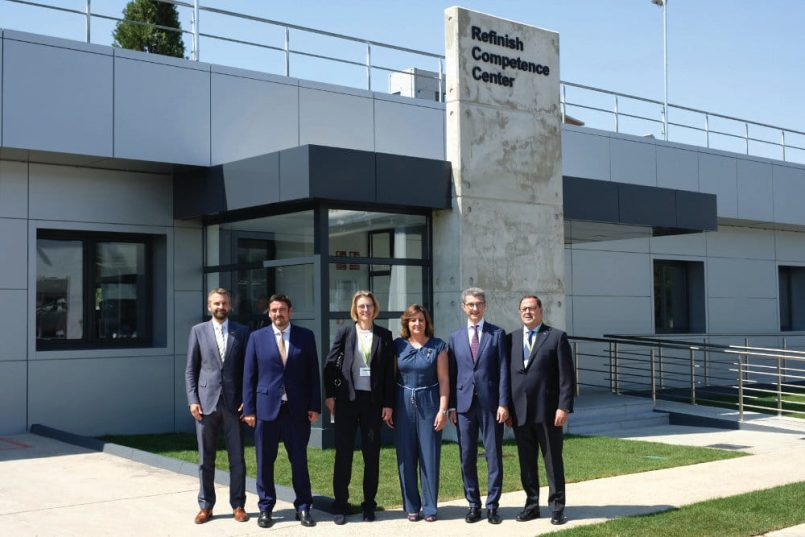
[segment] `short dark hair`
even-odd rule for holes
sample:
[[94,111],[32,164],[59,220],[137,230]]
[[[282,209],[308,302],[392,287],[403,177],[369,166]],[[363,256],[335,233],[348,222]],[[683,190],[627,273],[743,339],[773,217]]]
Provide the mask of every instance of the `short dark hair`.
[[525,295],[520,298],[520,299],[518,303],[518,308],[520,304],[521,304],[523,300],[528,299],[535,299],[540,309],[542,308],[542,304],[541,300],[538,296],[534,295]]
[[430,315],[428,311],[425,307],[418,304],[412,304],[405,310],[401,316],[401,325],[400,336],[405,339],[408,339],[411,335],[408,325],[409,320],[413,318],[418,314],[422,314],[425,321],[425,333],[427,337],[432,337],[434,333],[433,323]]
[[283,294],[274,294],[269,297],[268,303],[269,305],[273,302],[282,302],[286,304],[289,310],[292,309],[292,304],[290,298]]

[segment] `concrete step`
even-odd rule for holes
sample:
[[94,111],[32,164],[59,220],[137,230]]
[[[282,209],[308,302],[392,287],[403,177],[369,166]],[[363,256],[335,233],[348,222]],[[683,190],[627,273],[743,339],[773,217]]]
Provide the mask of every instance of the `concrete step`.
[[589,435],[601,434],[633,429],[666,425],[669,425],[669,417],[667,413],[648,411],[616,415],[572,415],[565,432],[572,434]]

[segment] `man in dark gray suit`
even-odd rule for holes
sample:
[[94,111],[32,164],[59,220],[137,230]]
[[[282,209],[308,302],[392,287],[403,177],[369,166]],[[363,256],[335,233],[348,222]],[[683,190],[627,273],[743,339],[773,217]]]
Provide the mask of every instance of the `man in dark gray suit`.
[[525,522],[539,517],[539,483],[537,467],[538,448],[542,452],[549,486],[548,504],[551,511],[551,523],[556,525],[565,523],[565,481],[562,451],[563,445],[563,427],[572,411],[576,383],[572,352],[566,333],[543,323],[543,312],[541,300],[532,294],[520,299],[519,312],[523,327],[506,335],[509,352],[511,389],[510,422],[513,427],[518,450],[522,485],[526,494],[526,503],[523,511],[516,516],[517,522]]
[[216,498],[214,483],[216,448],[219,433],[223,432],[229,459],[230,473],[230,503],[233,510],[233,518],[239,522],[245,522],[250,518],[244,509],[245,501],[245,470],[243,440],[243,431],[241,427],[242,389],[244,354],[249,333],[247,328],[228,319],[231,308],[230,294],[227,290],[220,288],[211,291],[208,296],[208,309],[212,317],[210,321],[193,326],[189,338],[185,376],[187,396],[190,412],[195,420],[199,452],[199,466],[200,488],[198,498],[200,509],[194,520],[196,524],[206,523],[211,517]]

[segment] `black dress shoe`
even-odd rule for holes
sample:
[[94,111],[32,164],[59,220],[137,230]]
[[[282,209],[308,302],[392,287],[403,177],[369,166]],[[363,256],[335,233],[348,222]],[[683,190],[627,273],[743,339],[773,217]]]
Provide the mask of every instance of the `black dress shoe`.
[[497,508],[491,508],[487,510],[487,519],[490,524],[499,524],[502,522],[502,518],[499,516]]
[[346,522],[346,517],[343,513],[339,513],[334,515],[333,521],[335,525],[344,525]]
[[272,526],[273,522],[271,517],[271,513],[267,511],[261,511],[258,518],[257,523],[259,527],[264,528],[269,528]]
[[563,511],[553,511],[550,522],[554,525],[561,525],[567,522],[567,518],[565,516]]
[[364,510],[363,515],[363,521],[370,522],[376,521],[375,520],[376,516],[374,510]]
[[539,508],[535,508],[533,509],[525,509],[516,515],[515,520],[518,522],[524,522],[536,519],[540,517]]
[[480,508],[476,507],[470,507],[465,517],[465,522],[470,523],[475,523],[481,519],[481,512]]
[[296,511],[296,520],[300,521],[303,526],[308,527],[312,527],[316,525],[315,521],[312,517],[309,510],[305,510],[301,511]]

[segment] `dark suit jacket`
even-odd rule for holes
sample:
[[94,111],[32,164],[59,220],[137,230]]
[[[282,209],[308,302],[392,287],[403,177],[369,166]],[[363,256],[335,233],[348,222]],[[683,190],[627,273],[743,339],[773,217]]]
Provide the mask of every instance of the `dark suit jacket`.
[[467,412],[472,404],[473,395],[477,394],[481,408],[494,412],[498,406],[509,406],[510,392],[510,384],[509,363],[504,330],[484,320],[476,364],[473,363],[466,325],[452,333],[449,339],[448,349],[451,385],[449,408],[456,408],[457,412]]
[[512,404],[509,409],[514,425],[521,426],[528,421],[536,423],[553,423],[557,407],[572,412],[576,385],[574,365],[571,348],[566,334],[561,330],[549,326],[543,323],[539,331],[526,368],[523,367],[523,359],[524,335],[522,327],[506,336],[507,346],[509,350],[511,379],[511,396]]
[[215,410],[222,393],[225,409],[235,413],[242,402],[242,383],[244,363],[244,353],[249,333],[248,329],[244,326],[229,320],[226,348],[223,363],[219,353],[212,321],[201,323],[192,327],[189,338],[185,376],[186,391],[188,404],[201,404],[203,414],[210,414]]
[[286,366],[283,367],[272,325],[253,332],[249,338],[244,359],[243,390],[244,415],[255,415],[258,420],[272,421],[276,419],[279,412],[284,385],[288,401],[288,411],[297,418],[306,416],[308,411],[321,412],[321,398],[318,356],[314,334],[308,329],[291,324]]
[[[352,376],[352,368],[358,343],[356,324],[339,328],[332,347],[327,357],[324,372],[326,398],[334,397],[338,399],[351,401],[355,400],[354,380]],[[371,401],[381,407],[388,407],[393,408],[395,404],[395,364],[392,332],[380,326],[373,325],[372,352],[370,361],[371,379]],[[344,356],[341,372],[336,367],[337,357],[343,352]],[[342,382],[339,388],[335,388],[333,380],[341,374]]]

